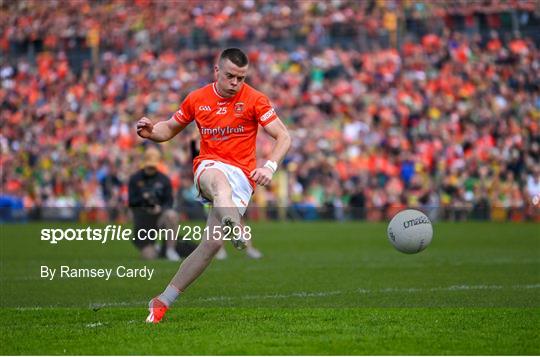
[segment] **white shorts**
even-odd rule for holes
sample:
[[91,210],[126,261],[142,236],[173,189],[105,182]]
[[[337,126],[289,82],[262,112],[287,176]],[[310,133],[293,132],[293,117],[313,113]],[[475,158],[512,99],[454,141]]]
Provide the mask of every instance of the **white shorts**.
[[194,177],[194,182],[198,191],[198,199],[203,203],[211,203],[210,201],[201,195],[199,184],[200,175],[207,169],[217,169],[225,175],[232,189],[232,198],[233,202],[239,211],[240,215],[244,215],[253,192],[252,186],[243,171],[239,168],[228,164],[213,160],[203,160],[198,167]]

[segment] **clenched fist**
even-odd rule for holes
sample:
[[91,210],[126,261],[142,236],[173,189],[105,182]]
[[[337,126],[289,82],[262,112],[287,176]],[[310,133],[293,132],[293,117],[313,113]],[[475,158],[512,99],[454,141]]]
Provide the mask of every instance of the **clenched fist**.
[[137,130],[137,134],[141,137],[146,139],[151,137],[153,129],[153,124],[149,118],[143,117],[137,123],[137,127],[136,125]]
[[259,185],[263,186],[267,186],[271,181],[273,176],[273,171],[266,167],[261,167],[263,168],[257,168],[250,173],[250,178],[254,181]]

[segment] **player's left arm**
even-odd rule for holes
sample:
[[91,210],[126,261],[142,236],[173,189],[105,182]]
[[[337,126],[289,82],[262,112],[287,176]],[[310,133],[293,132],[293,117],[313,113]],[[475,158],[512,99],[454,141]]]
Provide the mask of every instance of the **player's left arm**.
[[273,138],[276,140],[275,144],[271,153],[263,167],[257,168],[251,172],[250,176],[258,185],[265,186],[271,182],[273,174],[275,173],[279,164],[284,158],[291,145],[291,140],[289,132],[283,123],[278,117],[271,122],[264,126],[264,130]]

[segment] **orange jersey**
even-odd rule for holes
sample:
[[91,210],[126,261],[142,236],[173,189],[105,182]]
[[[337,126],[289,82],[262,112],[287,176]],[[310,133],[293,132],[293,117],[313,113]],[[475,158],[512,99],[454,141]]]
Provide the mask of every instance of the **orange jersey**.
[[[250,172],[256,168],[256,137],[259,123],[264,127],[278,118],[269,100],[265,95],[244,83],[241,89],[234,97],[226,98],[222,97],[218,94],[214,82],[190,93],[185,99],[178,110],[173,116],[178,122],[185,125],[195,121],[198,127],[201,138],[200,154],[194,159],[193,166],[194,173],[202,160],[214,160],[235,166],[241,169],[249,179]],[[254,182],[250,179],[251,185],[255,186]]]

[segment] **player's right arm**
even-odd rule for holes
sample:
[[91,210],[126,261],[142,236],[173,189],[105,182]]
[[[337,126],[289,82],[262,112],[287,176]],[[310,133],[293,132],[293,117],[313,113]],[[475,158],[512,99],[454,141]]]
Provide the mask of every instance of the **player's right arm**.
[[181,123],[173,117],[166,121],[162,121],[155,124],[147,117],[142,117],[137,123],[137,133],[140,137],[151,140],[157,142],[162,142],[170,140],[172,138],[185,128],[188,124]]
[[145,117],[141,118],[137,123],[137,134],[141,137],[157,142],[163,142],[171,139],[190,124],[194,119],[195,116],[192,104],[193,97],[190,93],[184,100],[177,112],[175,112],[169,120],[160,122],[153,124],[151,120]]

